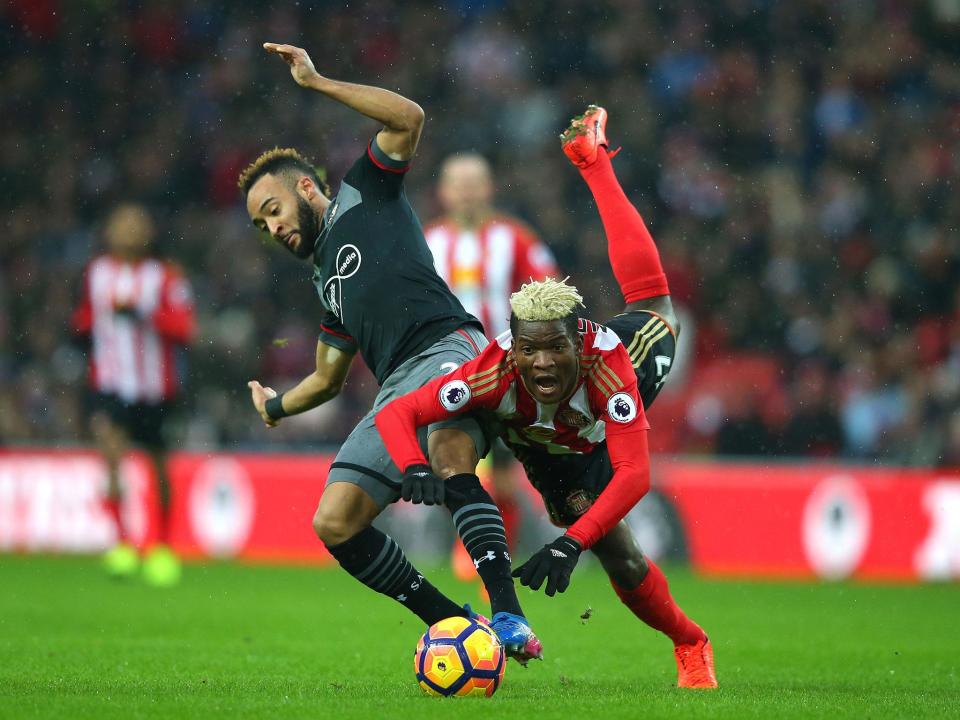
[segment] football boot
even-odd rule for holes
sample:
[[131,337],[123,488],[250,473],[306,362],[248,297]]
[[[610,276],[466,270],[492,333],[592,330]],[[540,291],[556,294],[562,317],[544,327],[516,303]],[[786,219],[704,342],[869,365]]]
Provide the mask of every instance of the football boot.
[[712,647],[709,640],[705,637],[694,644],[677,645],[674,650],[678,671],[678,679],[677,686],[682,688],[713,689],[718,687],[715,671]]
[[[562,149],[573,164],[580,168],[586,168],[594,162],[601,147],[607,149],[609,145],[605,133],[605,127],[607,120],[607,111],[603,108],[596,105],[589,105],[585,113],[572,118],[570,125],[560,136]],[[619,152],[619,148],[610,154],[611,158]]]

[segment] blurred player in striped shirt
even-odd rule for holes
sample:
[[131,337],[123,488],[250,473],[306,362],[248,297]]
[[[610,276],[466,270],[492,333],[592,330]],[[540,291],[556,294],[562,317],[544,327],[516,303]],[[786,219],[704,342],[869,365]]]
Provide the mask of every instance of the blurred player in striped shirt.
[[[438,197],[445,214],[427,225],[424,232],[438,272],[467,310],[482,321],[488,337],[495,337],[508,328],[510,313],[509,298],[523,283],[559,274],[552,254],[533,229],[521,220],[501,212],[493,206],[495,189],[490,164],[479,153],[467,152],[454,154],[446,158],[442,166],[438,188]],[[517,537],[520,515],[515,478],[515,459],[499,439],[492,448],[492,494],[501,511],[509,543],[513,547]],[[458,576],[465,579],[475,575],[472,561],[458,542],[454,555],[453,566]]]
[[181,390],[182,349],[192,340],[195,324],[191,286],[176,265],[150,256],[156,226],[147,210],[138,204],[124,204],[113,210],[104,228],[107,252],[93,259],[86,268],[82,281],[81,300],[73,315],[73,330],[88,341],[91,432],[108,466],[108,487],[104,506],[116,525],[117,543],[103,558],[108,572],[120,576],[131,575],[139,566],[139,557],[120,512],[121,490],[119,479],[119,464],[132,443],[144,448],[150,458],[156,481],[160,508],[157,541],[144,557],[143,570],[145,580],[156,585],[176,584],[180,575],[179,561],[169,548],[171,494],[166,462],[166,440],[162,429]]

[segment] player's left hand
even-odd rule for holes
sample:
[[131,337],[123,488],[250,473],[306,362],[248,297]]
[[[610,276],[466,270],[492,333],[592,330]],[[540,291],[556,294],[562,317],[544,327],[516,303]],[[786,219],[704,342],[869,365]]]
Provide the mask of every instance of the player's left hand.
[[574,539],[566,535],[562,535],[554,541],[546,545],[536,553],[525,563],[514,570],[512,576],[520,578],[520,583],[538,591],[544,581],[547,581],[545,591],[547,595],[552,597],[558,592],[563,593],[569,585],[571,575],[582,551],[582,546]]
[[404,501],[409,501],[415,504],[422,503],[426,505],[443,505],[445,497],[445,483],[433,473],[429,465],[415,464],[406,468],[402,481],[401,496]]

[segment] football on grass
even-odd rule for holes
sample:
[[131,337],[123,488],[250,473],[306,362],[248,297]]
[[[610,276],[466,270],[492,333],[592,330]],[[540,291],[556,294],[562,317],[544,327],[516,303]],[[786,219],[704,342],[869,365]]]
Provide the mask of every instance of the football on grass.
[[443,696],[463,696],[474,695],[490,697],[496,691],[503,679],[506,657],[501,643],[493,631],[485,624],[468,618],[452,617],[440,621],[431,626],[419,640],[415,654],[415,667],[416,677],[422,689],[430,695]]

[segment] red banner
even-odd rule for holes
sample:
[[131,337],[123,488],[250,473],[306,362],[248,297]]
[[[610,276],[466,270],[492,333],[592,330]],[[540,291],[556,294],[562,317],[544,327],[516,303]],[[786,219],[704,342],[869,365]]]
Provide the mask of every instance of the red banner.
[[878,579],[943,579],[960,577],[960,472],[826,465],[774,465],[701,463],[663,461],[655,465],[655,486],[673,502],[679,515],[692,565],[703,573],[837,578],[850,576]]
[[[654,462],[654,484],[680,520],[677,529],[694,569],[707,573],[766,576],[849,577],[904,580],[960,578],[960,472],[828,465],[771,465],[661,460]],[[170,460],[174,502],[172,544],[183,555],[327,562],[331,560],[312,531],[311,520],[332,459],[332,455],[202,454],[178,453]],[[93,452],[39,451],[0,451],[0,550],[95,552],[110,546],[116,533],[101,504],[106,481],[104,464]],[[154,537],[156,503],[149,462],[135,454],[123,464],[124,514],[136,543],[149,544]]]
[[[330,562],[331,558],[312,531],[312,518],[333,457],[327,454],[312,456],[255,454],[209,455],[178,453],[169,461],[173,502],[171,544],[184,555]],[[106,468],[97,455],[87,452],[0,452],[0,550],[86,552],[101,551],[115,541],[115,530],[101,503],[106,486]],[[134,543],[149,545],[156,535],[156,497],[149,461],[135,453],[124,462],[120,472],[124,493],[122,512]]]

